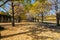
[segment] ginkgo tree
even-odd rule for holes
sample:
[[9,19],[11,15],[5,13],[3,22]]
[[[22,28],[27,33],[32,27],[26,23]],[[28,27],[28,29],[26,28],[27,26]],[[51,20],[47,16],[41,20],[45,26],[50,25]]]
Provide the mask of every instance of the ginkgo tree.
[[46,0],[44,1],[37,1],[35,2],[30,10],[32,16],[33,15],[34,16],[36,14],[41,14],[42,20],[43,23],[43,14],[44,12],[48,12],[51,8],[51,3],[50,3]]
[[[23,12],[24,16],[25,14],[24,13],[29,13],[30,12],[30,14],[32,17],[34,16],[35,18],[37,17],[35,17],[36,14],[41,14],[42,15],[42,21],[43,21],[43,14],[44,12],[48,12],[51,9],[51,3],[48,3],[47,0],[34,0],[35,1],[35,3],[31,3],[31,0],[15,0],[14,1],[12,0],[10,2],[13,3],[13,5],[11,5],[12,6],[12,10],[11,11],[12,11],[12,14],[14,14],[12,15],[13,16],[13,15],[15,16],[22,13],[21,12]],[[25,6],[22,8],[19,5],[22,3]],[[15,1],[19,1],[16,4],[14,4]],[[20,11],[23,10],[23,11]],[[16,6],[15,5],[16,5]],[[12,10],[13,10],[13,11]]]
[[[24,5],[20,3],[19,4],[19,5],[14,6],[14,16],[16,19],[20,18],[22,14],[26,15],[24,14],[25,12]],[[9,10],[11,17],[12,15],[12,10]]]

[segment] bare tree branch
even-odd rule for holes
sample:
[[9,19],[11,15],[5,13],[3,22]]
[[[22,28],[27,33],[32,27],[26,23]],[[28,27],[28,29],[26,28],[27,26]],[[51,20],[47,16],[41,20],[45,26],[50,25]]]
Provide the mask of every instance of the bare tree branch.
[[1,5],[0,6],[0,7],[7,3],[9,0],[7,0]]

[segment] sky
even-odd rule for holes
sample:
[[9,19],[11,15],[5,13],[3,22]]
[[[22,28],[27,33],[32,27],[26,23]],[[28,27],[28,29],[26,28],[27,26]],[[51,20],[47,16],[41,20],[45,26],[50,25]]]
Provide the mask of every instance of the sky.
[[[52,10],[50,10],[49,14],[55,14],[56,10],[55,12],[55,5],[53,5],[52,6]],[[58,0],[58,5],[57,3],[58,7],[58,10],[60,10],[60,0]],[[53,0],[49,0],[49,2],[52,2],[54,4],[55,2],[54,3],[55,0],[52,1]]]
[[[53,5],[52,8],[52,10],[50,10],[49,14],[55,14],[56,10],[55,12],[55,5]],[[5,8],[8,12],[10,5],[9,7],[8,3],[5,4]],[[0,6],[0,11],[2,11],[6,12],[7,11],[3,10]],[[50,0],[48,1],[54,3],[54,1]],[[32,0],[31,3],[34,3],[34,0]],[[60,5],[60,4],[58,4],[59,6],[58,6],[60,10]],[[60,0],[57,1],[60,3]],[[1,5],[3,3],[1,2],[0,2]]]
[[31,3],[34,3],[34,0],[32,0]]
[[[9,7],[8,3],[7,3],[4,5],[6,10],[8,11],[10,6]],[[2,8],[0,7],[0,11],[2,11],[7,12]],[[34,3],[34,0],[31,0],[31,3]],[[2,2],[0,2],[0,6],[2,4]],[[7,0],[5,0],[5,1],[6,1]]]

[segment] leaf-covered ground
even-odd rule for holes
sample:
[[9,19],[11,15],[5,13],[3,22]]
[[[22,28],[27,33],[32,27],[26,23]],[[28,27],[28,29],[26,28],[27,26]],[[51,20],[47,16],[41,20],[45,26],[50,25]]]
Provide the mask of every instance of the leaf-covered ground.
[[12,25],[8,25],[4,26],[6,25],[3,26],[5,29],[1,31],[1,40],[60,40],[60,29],[59,28],[55,28],[52,26],[50,27],[46,25],[47,26],[39,25],[38,23],[28,22],[20,22],[22,23],[18,24],[14,27],[10,26]]

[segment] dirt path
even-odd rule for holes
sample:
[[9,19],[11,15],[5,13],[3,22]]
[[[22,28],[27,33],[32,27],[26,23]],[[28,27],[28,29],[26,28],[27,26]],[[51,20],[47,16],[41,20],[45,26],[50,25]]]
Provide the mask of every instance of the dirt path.
[[8,25],[4,26],[5,30],[1,31],[1,36],[2,36],[1,40],[60,40],[60,29],[53,28],[49,28],[44,26],[37,25],[37,23],[29,22],[23,22],[20,24],[26,24],[24,25],[18,25],[14,27],[10,26],[12,25],[6,26]]

